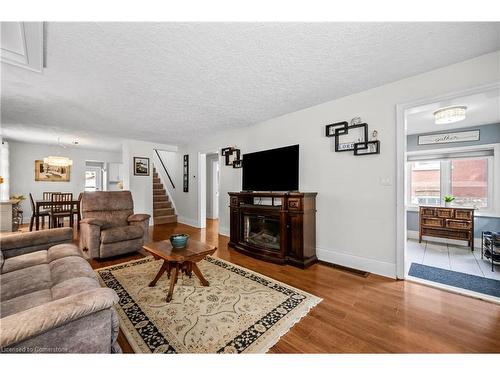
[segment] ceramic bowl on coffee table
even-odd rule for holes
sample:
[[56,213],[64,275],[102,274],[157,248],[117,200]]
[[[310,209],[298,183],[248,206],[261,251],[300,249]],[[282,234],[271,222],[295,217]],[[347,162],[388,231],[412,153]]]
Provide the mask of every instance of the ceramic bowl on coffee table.
[[170,236],[170,240],[171,244],[174,249],[178,249],[185,248],[187,244],[189,238],[189,234],[174,234]]

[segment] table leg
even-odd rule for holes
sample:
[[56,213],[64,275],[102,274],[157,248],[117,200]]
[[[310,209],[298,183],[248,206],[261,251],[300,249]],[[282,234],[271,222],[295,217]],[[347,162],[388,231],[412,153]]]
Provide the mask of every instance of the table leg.
[[170,281],[170,285],[168,293],[166,298],[166,302],[170,302],[172,299],[174,288],[177,281],[178,273],[179,269],[179,265],[176,263],[173,269],[173,273],[171,278]]
[[155,286],[157,282],[163,274],[169,267],[169,262],[165,260],[164,261],[159,271],[152,282],[150,282],[149,287],[153,287]]
[[191,268],[194,273],[198,278],[203,286],[209,286],[209,283],[204,277],[196,264],[197,263],[192,262],[191,267]]

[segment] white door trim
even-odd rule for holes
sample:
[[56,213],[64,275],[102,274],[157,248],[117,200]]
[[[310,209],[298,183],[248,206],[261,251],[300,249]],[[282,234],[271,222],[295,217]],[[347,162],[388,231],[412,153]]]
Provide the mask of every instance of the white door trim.
[[198,180],[198,195],[197,199],[198,205],[197,214],[198,228],[206,228],[206,166],[206,153],[198,152],[198,166],[197,170]]

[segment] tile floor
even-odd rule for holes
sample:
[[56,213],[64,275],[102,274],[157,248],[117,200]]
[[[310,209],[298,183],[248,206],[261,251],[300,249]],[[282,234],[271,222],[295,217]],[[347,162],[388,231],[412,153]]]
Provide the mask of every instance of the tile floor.
[[406,271],[407,273],[412,262],[469,274],[500,280],[500,265],[494,265],[494,272],[491,271],[491,264],[489,260],[485,259],[481,259],[481,253],[480,249],[476,249],[472,253],[468,247],[424,240],[420,243],[416,240],[408,239],[407,243],[406,264]]

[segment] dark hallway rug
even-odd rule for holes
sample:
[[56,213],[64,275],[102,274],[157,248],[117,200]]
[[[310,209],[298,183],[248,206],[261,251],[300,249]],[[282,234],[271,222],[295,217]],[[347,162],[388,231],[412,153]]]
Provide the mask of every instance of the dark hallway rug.
[[438,268],[417,263],[412,263],[408,275],[431,281],[480,293],[496,297],[500,297],[500,280],[491,279],[474,275]]

